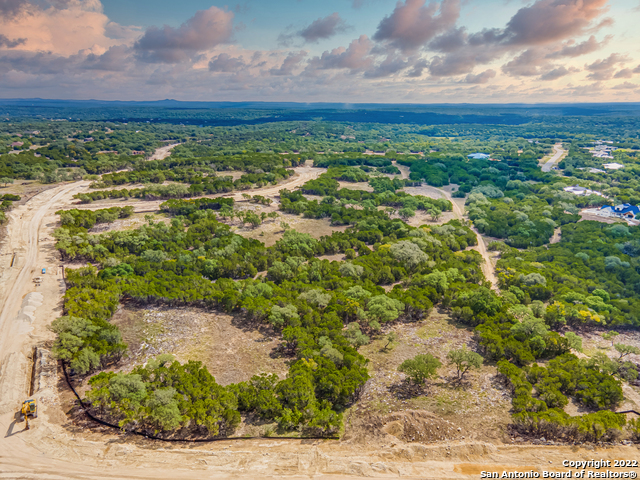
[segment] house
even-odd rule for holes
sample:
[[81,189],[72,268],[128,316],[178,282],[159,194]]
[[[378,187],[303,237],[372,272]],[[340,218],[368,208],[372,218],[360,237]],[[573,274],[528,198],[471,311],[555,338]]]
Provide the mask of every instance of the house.
[[611,163],[603,164],[603,167],[606,169],[615,170],[624,168],[624,165],[617,163],[613,162],[615,163]]
[[577,185],[566,187],[563,190],[566,192],[574,194],[579,196],[583,196],[594,195],[603,196],[601,192],[591,190],[584,187],[581,187]]
[[605,206],[601,207],[600,211],[605,214],[626,219],[635,219],[640,212],[640,207],[626,203],[621,205],[613,206]]
[[481,160],[489,160],[490,158],[490,154],[480,153],[476,153],[468,155],[468,158],[472,159]]

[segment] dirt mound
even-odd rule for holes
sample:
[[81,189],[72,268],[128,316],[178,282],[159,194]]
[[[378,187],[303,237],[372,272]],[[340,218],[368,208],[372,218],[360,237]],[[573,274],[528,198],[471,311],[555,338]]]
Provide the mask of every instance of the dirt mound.
[[399,441],[406,442],[416,442],[427,443],[452,440],[464,438],[456,425],[425,410],[406,410],[383,415],[371,412],[362,412],[351,415],[347,421],[347,428],[342,440],[350,443],[377,444],[395,443]]
[[432,442],[445,440],[449,440],[461,437],[459,429],[452,423],[424,410],[408,410],[390,414],[385,417],[383,431],[405,442]]

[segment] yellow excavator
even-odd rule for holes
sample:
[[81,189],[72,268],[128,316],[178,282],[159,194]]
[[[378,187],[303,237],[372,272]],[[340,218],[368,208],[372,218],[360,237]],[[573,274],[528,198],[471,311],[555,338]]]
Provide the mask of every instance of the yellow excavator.
[[30,429],[29,422],[29,416],[34,417],[32,418],[37,418],[37,403],[35,399],[29,399],[24,401],[22,407],[20,417],[20,421],[26,420],[26,430]]

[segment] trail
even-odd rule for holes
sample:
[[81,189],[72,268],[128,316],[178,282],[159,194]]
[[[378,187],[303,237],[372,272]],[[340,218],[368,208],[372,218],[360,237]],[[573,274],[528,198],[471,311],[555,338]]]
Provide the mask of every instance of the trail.
[[550,172],[553,166],[559,162],[567,153],[562,147],[562,143],[554,144],[554,149],[555,153],[547,162],[543,164],[541,168],[542,172]]
[[[421,195],[433,198],[439,198],[443,197],[451,202],[454,215],[459,220],[464,221],[464,207],[460,205],[459,200],[452,197],[450,192],[443,189],[427,185],[422,185],[418,187],[406,187],[402,190],[412,195]],[[472,248],[480,253],[483,259],[482,268],[485,278],[490,281],[493,289],[498,289],[498,280],[495,273],[491,257],[487,250],[485,242],[482,236],[473,225],[471,229],[475,233],[478,241],[478,245]],[[409,167],[394,163],[394,164],[401,172],[402,178],[409,178]]]
[[171,155],[171,150],[181,143],[174,143],[176,144],[171,144],[163,147],[159,147],[147,160],[149,161],[158,160],[162,160],[166,158]]
[[[234,192],[233,193],[206,195],[192,198],[215,198],[219,197],[230,198],[234,198],[234,200],[242,200],[242,194],[259,195],[267,197],[277,196],[280,190],[285,189],[292,190],[302,185],[308,181],[316,178],[327,170],[322,168],[314,168],[308,165],[293,168],[295,174],[283,182],[275,186],[269,186],[256,189]],[[138,200],[129,198],[110,201],[101,201],[90,204],[82,204],[74,205],[74,208],[92,210],[129,205],[133,207],[136,213],[159,211],[160,205],[167,200]]]

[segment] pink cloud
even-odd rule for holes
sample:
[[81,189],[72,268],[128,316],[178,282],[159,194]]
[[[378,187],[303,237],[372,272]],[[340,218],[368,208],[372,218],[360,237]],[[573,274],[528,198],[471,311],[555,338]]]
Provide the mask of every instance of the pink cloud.
[[460,15],[460,0],[443,0],[441,4],[433,3],[425,4],[425,0],[405,0],[404,4],[399,1],[393,12],[381,21],[373,37],[374,40],[388,43],[392,46],[406,52],[412,52],[423,46],[438,34],[455,25]]
[[174,28],[166,25],[162,28],[154,27],[148,28],[142,37],[135,42],[134,47],[140,59],[152,63],[178,63],[193,58],[197,53],[211,49],[220,44],[228,43],[233,33],[233,12],[220,9],[216,7],[212,7],[207,10],[202,10],[197,13],[178,28]]

